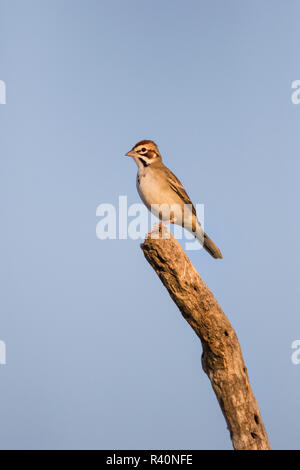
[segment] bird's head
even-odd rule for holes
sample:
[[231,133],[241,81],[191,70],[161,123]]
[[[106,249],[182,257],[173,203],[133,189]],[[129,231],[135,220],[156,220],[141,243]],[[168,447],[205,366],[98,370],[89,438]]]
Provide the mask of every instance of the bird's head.
[[153,163],[158,160],[161,160],[161,156],[158,148],[154,141],[150,140],[142,140],[137,143],[126,155],[127,156],[133,157],[138,165],[139,167],[141,164],[145,167]]

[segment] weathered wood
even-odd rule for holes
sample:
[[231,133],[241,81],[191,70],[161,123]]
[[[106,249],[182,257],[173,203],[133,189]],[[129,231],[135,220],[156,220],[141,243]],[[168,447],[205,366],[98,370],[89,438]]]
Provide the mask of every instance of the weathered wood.
[[270,447],[267,435],[256,400],[253,394],[238,339],[234,330],[215,298],[198,273],[179,244],[169,232],[169,238],[162,238],[156,226],[147,236],[141,247],[147,260],[156,272],[184,317],[194,330],[202,342],[203,351],[202,358],[202,365],[204,372],[208,375],[226,421],[234,449],[239,450],[268,450]]

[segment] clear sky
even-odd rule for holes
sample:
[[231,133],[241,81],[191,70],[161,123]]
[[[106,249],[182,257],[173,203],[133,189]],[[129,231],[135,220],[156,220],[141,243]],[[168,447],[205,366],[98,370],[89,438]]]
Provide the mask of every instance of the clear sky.
[[0,0],[0,77],[7,85],[7,105],[0,105],[1,156],[0,160],[1,256],[0,339],[6,342],[7,364],[0,367],[0,448],[230,449],[231,444],[225,422],[201,364],[201,344],[146,261],[136,240],[99,240],[96,236],[96,207],[103,202],[117,204],[119,195],[127,195],[129,204],[140,201],[135,186],[136,166],[124,155],[139,139],[148,138],[157,141],[165,162],[181,180],[194,202],[205,204],[205,228],[223,252],[224,259],[216,262],[202,250],[187,253],[198,271],[213,292],[238,333],[252,385],[273,448],[299,448],[300,424],[299,384],[300,366],[291,364],[292,342],[300,337],[299,304],[299,153],[300,106],[291,103],[291,82],[299,79],[300,1],[258,0],[180,0]]

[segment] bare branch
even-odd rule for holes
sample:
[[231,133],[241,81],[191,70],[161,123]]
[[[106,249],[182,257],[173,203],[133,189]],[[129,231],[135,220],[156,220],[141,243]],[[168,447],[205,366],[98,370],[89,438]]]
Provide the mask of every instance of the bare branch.
[[159,229],[156,227],[149,233],[141,247],[147,260],[156,272],[184,317],[194,330],[202,342],[203,351],[202,358],[202,365],[204,372],[208,375],[228,426],[234,449],[239,450],[269,450],[270,446],[267,435],[256,400],[251,389],[246,368],[236,333],[211,292],[201,278],[179,244],[169,232],[169,238],[159,238]]

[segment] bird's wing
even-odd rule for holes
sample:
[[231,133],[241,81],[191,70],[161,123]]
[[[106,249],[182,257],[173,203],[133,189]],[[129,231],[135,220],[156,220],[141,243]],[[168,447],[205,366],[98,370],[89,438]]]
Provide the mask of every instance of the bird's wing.
[[178,194],[178,195],[184,203],[184,204],[188,204],[191,205],[192,211],[193,214],[196,215],[196,210],[192,202],[183,187],[181,183],[175,175],[166,167],[166,172],[168,183],[171,189]]

